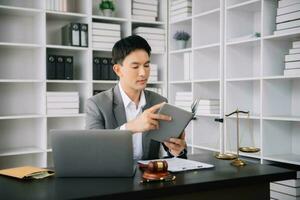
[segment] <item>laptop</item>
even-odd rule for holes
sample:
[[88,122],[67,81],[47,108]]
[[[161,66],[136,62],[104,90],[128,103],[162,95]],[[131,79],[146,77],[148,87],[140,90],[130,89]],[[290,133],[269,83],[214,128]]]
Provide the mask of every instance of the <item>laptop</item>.
[[133,157],[132,134],[128,131],[101,129],[97,130],[51,130],[50,134],[52,145],[53,157],[55,173],[56,177],[133,177],[135,170]]

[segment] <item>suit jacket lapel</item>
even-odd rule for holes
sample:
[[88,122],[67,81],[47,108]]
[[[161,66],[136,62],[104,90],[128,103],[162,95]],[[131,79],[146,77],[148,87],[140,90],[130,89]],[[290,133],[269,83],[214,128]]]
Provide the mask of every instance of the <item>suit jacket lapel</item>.
[[117,122],[118,126],[120,126],[127,122],[126,117],[126,115],[123,101],[121,95],[120,90],[118,85],[116,85],[113,90],[113,99],[114,103],[113,108],[115,118]]

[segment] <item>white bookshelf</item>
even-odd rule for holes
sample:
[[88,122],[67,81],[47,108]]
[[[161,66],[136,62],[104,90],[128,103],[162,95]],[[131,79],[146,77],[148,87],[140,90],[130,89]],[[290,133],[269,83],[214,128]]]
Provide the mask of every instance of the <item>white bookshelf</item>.
[[[159,1],[158,21],[154,22],[131,19],[131,0],[115,0],[116,10],[114,17],[106,17],[99,15],[98,5],[102,0],[68,0],[68,10],[64,12],[47,9],[47,0],[0,0],[0,24],[2,28],[0,39],[0,90],[1,94],[0,99],[0,168],[12,167],[21,165],[48,166],[53,166],[51,145],[49,138],[49,129],[85,129],[85,108],[86,100],[93,95],[93,90],[106,90],[116,85],[119,81],[93,80],[93,57],[111,57],[111,50],[92,47],[92,22],[112,23],[121,25],[121,38],[131,35],[134,28],[141,26],[164,28],[167,38],[167,0]],[[74,91],[79,92],[80,105],[79,114],[51,115],[46,113],[46,95],[47,91]],[[46,80],[46,59],[48,54],[74,56],[74,80]],[[61,28],[71,22],[86,23],[89,29],[89,47],[62,46]],[[152,52],[151,59],[152,63],[158,64],[158,81],[150,82],[148,86],[162,88],[163,94],[167,97],[167,48],[165,52]],[[167,47],[167,40],[164,45]]]
[[[201,114],[192,123],[192,128],[188,129],[187,140],[189,146],[195,153],[199,148],[214,151],[221,151],[236,152],[236,115],[225,119],[225,113],[229,114],[237,108],[241,110],[250,111],[250,117],[240,114],[241,146],[256,146],[261,148],[261,152],[253,154],[240,153],[244,156],[259,159],[261,163],[273,161],[300,165],[300,149],[297,145],[300,141],[299,131],[300,125],[300,76],[288,77],[283,75],[284,65],[284,57],[292,46],[292,42],[300,39],[300,32],[291,32],[278,35],[273,34],[276,28],[275,22],[277,7],[277,1],[273,0],[216,0],[212,1],[192,0],[192,15],[188,17],[169,22],[169,39],[170,43],[169,50],[169,100],[174,102],[176,91],[192,91],[194,98],[220,98],[220,114]],[[184,30],[191,34],[190,43],[186,49],[175,49],[175,42],[172,38],[176,30]],[[191,80],[183,80],[183,54],[187,52],[191,52],[193,57],[192,66],[192,75]],[[223,124],[214,121],[215,118],[224,118],[225,120]],[[255,31],[260,33],[260,37],[254,36]]]

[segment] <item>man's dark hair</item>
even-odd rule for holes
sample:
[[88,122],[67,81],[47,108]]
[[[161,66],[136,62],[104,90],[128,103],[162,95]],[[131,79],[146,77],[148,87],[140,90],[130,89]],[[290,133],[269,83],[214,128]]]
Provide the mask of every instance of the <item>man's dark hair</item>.
[[151,53],[151,48],[146,40],[140,36],[136,35],[132,35],[122,39],[115,43],[112,50],[112,60],[114,64],[122,64],[127,55],[136,50],[145,50],[148,54],[150,57]]

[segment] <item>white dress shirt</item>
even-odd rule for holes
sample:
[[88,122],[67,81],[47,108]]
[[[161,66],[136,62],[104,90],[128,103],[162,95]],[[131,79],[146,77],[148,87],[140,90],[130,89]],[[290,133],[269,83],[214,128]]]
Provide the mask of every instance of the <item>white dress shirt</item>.
[[[119,85],[121,95],[124,105],[126,116],[127,122],[132,120],[142,113],[142,110],[145,105],[146,105],[146,101],[144,91],[141,92],[140,99],[138,106],[129,98],[122,88],[120,82]],[[142,142],[142,133],[140,132],[133,134],[133,154],[134,159],[139,160],[141,159],[143,155]],[[125,124],[123,124],[120,128],[120,130],[126,130]]]

